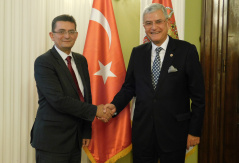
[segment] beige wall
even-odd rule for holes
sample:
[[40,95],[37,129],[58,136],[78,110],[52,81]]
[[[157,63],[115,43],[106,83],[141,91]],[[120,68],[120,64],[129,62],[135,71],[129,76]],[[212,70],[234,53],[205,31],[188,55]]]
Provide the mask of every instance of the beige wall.
[[185,15],[185,40],[191,43],[196,45],[198,52],[200,52],[200,43],[199,39],[201,34],[201,14],[202,4],[202,0],[186,0],[185,7],[186,8]]
[[112,0],[113,4],[114,11],[119,35],[124,58],[126,67],[127,67],[129,60],[132,48],[139,45],[139,33],[140,27],[139,29],[140,18],[139,20],[140,14],[140,0]]
[[[140,0],[112,0],[116,19],[120,40],[126,66],[127,68],[132,48],[139,44],[139,38],[140,16]],[[195,45],[200,53],[200,44],[199,40],[201,28],[201,6],[202,0],[196,0],[192,1],[190,0],[186,0],[185,5],[186,5],[185,18],[185,40]],[[117,163],[132,163],[132,152],[123,158],[117,161]],[[197,163],[197,156],[198,158],[197,152],[199,151],[195,150],[197,151],[186,159],[186,163]]]

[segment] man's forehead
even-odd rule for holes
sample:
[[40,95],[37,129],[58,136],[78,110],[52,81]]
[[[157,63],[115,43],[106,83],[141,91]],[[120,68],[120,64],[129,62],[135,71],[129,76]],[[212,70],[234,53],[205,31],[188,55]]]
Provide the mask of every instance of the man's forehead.
[[56,27],[61,26],[71,26],[75,27],[75,24],[73,22],[67,21],[57,21],[56,23]]
[[144,15],[144,21],[154,21],[152,20],[156,21],[154,20],[164,19],[165,17],[162,11],[163,10],[158,10],[153,12],[147,13]]

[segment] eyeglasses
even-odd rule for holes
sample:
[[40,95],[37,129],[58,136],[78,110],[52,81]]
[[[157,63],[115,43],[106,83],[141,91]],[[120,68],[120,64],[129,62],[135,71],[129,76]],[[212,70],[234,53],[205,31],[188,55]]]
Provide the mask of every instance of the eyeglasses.
[[[144,24],[145,27],[147,28],[151,28],[153,26],[154,22],[152,21],[146,21]],[[163,20],[159,19],[160,20],[156,20],[155,23],[156,26],[161,26],[165,21],[166,23],[167,19]]]
[[61,30],[57,32],[52,32],[60,35],[64,35],[68,33],[71,37],[72,36],[76,33],[77,33],[77,31],[71,30],[67,31],[63,30]]

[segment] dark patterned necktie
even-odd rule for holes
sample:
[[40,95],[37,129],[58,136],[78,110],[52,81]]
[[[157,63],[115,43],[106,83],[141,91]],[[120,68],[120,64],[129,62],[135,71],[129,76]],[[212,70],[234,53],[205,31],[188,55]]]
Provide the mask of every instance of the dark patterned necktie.
[[155,90],[158,82],[158,81],[160,73],[160,66],[161,62],[159,54],[160,52],[163,48],[159,47],[158,47],[154,50],[156,51],[156,55],[153,63],[152,70],[152,81],[153,87]]
[[70,72],[76,85],[77,89],[80,99],[80,100],[84,102],[84,98],[78,84],[77,79],[71,64],[71,56],[69,56],[65,59],[67,60],[67,65]]

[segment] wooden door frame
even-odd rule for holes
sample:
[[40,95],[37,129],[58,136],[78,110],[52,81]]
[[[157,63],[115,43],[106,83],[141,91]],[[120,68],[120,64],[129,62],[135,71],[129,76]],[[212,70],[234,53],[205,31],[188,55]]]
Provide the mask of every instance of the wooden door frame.
[[202,133],[201,142],[199,146],[199,152],[198,159],[199,163],[222,163],[223,159],[223,149],[224,117],[224,110],[225,80],[226,53],[227,51],[227,22],[228,0],[202,0],[202,15],[201,38],[201,61],[204,77],[205,82],[206,102],[205,115],[203,129]]

